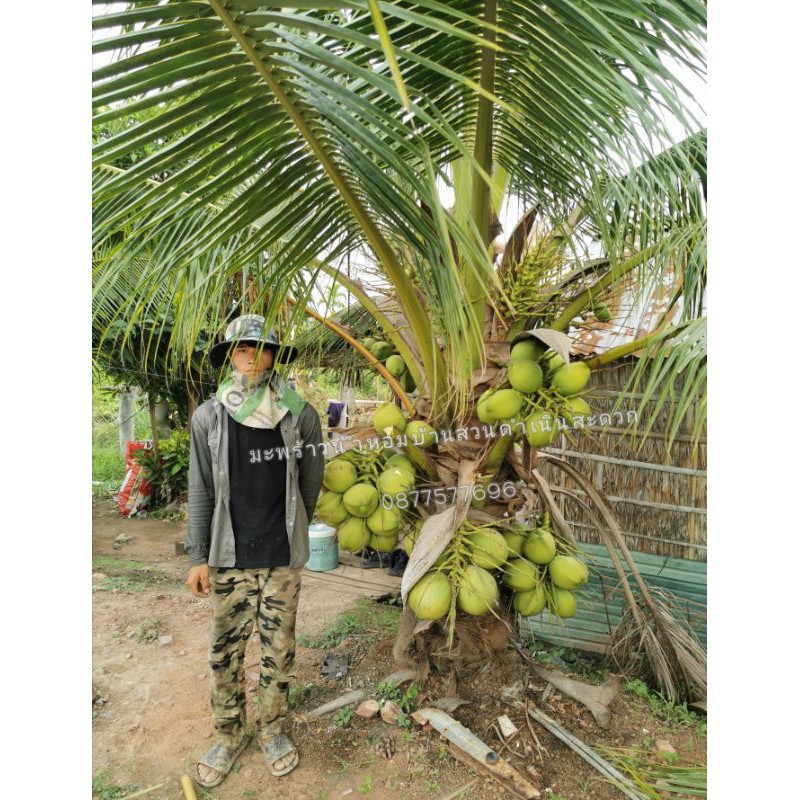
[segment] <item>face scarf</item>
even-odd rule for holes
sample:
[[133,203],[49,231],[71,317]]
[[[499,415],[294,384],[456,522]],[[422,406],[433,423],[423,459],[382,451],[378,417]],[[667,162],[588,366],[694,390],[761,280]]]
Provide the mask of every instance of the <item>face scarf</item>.
[[218,387],[216,396],[235,421],[249,427],[273,429],[289,411],[297,415],[304,404],[303,400],[271,370],[267,370],[255,379],[231,366],[231,373]]

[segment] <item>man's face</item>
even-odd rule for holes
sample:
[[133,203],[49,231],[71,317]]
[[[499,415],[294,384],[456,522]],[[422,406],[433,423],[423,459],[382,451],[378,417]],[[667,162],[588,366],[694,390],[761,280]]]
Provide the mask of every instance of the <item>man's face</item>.
[[233,351],[232,360],[233,365],[239,372],[248,373],[255,378],[268,369],[272,367],[274,355],[272,348],[264,347],[259,357],[257,357],[257,348],[247,344],[238,344]]

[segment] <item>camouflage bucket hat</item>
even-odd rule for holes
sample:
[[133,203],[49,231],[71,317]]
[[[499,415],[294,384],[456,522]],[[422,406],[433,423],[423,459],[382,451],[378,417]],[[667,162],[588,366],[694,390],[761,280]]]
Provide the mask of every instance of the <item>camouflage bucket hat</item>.
[[297,357],[299,351],[294,346],[281,344],[278,340],[274,330],[267,330],[265,326],[265,318],[255,314],[247,314],[239,317],[228,324],[225,334],[225,339],[212,347],[208,353],[213,367],[219,367],[223,365],[230,352],[236,344],[243,343],[257,346],[261,343],[275,352],[275,363],[289,363]]

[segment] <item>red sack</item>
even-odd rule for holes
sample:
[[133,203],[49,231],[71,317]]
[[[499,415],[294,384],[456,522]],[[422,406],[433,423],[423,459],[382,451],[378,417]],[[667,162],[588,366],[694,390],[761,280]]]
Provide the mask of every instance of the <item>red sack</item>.
[[126,449],[126,474],[117,497],[118,512],[123,516],[133,516],[142,511],[149,505],[149,501],[152,494],[152,488],[143,478],[141,474],[141,466],[134,457],[135,452],[144,450],[149,451],[152,445],[150,441],[144,442],[128,441]]

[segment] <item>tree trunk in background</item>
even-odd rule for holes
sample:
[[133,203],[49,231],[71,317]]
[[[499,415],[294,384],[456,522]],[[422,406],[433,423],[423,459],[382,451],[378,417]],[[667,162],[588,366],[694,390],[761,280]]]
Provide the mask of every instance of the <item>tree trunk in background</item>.
[[120,452],[123,458],[125,458],[127,442],[133,440],[135,428],[134,423],[134,394],[132,389],[123,389],[119,394],[119,446]]
[[197,408],[200,404],[199,399],[194,393],[190,391],[188,395],[189,399],[188,418],[187,428],[190,428],[191,424],[192,417]]

